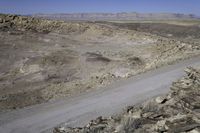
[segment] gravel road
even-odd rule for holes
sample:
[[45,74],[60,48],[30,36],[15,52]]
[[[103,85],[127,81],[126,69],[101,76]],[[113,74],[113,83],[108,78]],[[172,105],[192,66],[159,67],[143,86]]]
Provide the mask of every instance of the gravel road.
[[172,82],[181,77],[184,73],[184,67],[191,66],[200,65],[200,58],[196,57],[189,60],[182,61],[173,65],[166,66],[134,77],[124,80],[109,86],[107,88],[103,88],[96,91],[81,95],[75,98],[70,99],[51,102],[30,107],[6,113],[0,114],[0,133],[40,133],[52,128],[61,123],[66,122],[67,125],[72,126],[81,126],[87,123],[91,120],[99,116],[108,116],[113,114],[120,113],[122,109],[129,105],[133,105],[141,102],[148,99],[161,94],[165,94],[169,89]]

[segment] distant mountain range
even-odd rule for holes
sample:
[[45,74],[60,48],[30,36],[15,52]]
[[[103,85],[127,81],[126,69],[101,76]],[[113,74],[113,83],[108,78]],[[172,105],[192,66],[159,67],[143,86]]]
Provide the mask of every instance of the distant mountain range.
[[51,14],[36,14],[32,15],[32,16],[41,18],[59,20],[100,20],[98,21],[105,20],[142,20],[175,20],[180,19],[178,20],[191,19],[200,19],[198,16],[191,14],[187,14],[169,13],[137,13],[135,12],[129,13],[123,12],[125,13],[69,13]]

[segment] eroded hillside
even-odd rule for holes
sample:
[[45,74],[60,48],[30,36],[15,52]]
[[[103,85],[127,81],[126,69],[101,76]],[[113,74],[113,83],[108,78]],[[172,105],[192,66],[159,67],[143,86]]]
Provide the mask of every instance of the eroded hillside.
[[179,36],[175,37],[159,36],[159,34],[154,34],[150,32],[139,31],[124,28],[111,24],[91,22],[73,22],[53,21],[13,15],[0,15],[0,101],[0,110],[20,108],[53,100],[78,95],[81,93],[86,93],[93,90],[98,89],[118,80],[132,76],[158,67],[164,65],[170,64],[174,62],[200,54],[200,42],[199,38],[191,38],[190,41],[180,40]]

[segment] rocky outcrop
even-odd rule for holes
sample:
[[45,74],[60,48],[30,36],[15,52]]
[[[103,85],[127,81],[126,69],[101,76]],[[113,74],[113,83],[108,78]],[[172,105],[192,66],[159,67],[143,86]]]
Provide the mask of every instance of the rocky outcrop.
[[80,128],[75,128],[59,127],[54,129],[54,133],[115,133],[130,133],[134,132],[139,133],[165,133],[163,132],[172,133],[196,133],[200,132],[200,70],[189,67],[185,70],[186,74],[183,78],[173,83],[171,90],[167,95],[161,96],[146,102],[140,105],[128,107],[124,113],[119,115],[108,118],[104,118],[100,117],[95,120],[91,121],[89,124],[84,127]]
[[85,33],[86,38],[90,38],[89,37],[94,35],[99,36],[111,36],[116,29],[113,29],[113,26],[107,26],[99,24],[92,22],[87,22],[79,21],[81,22],[75,21],[70,21],[66,22],[64,21],[60,21],[44,19],[28,16],[11,15],[5,14],[0,14],[0,31],[8,31],[12,34],[18,34],[18,32],[23,32],[28,31],[40,33],[47,33],[52,32],[61,34],[65,34],[69,35],[73,34],[80,35],[83,33]]
[[62,21],[53,21],[49,20],[39,19],[32,17],[23,16],[13,15],[0,14],[0,30],[8,31],[11,30],[28,31],[32,31],[46,33],[53,31],[61,33],[69,33],[78,32],[80,33],[88,29],[89,27],[89,25],[85,23],[74,23],[70,22],[66,23]]

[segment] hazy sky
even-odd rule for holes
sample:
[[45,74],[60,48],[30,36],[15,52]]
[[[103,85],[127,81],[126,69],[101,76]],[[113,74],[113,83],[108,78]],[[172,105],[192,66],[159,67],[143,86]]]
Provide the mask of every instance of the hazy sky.
[[139,12],[143,13],[147,12],[151,13],[158,12],[169,12],[178,13],[195,14],[200,16],[200,0],[0,0],[0,13],[9,13],[22,14],[43,13],[67,13],[88,12]]

